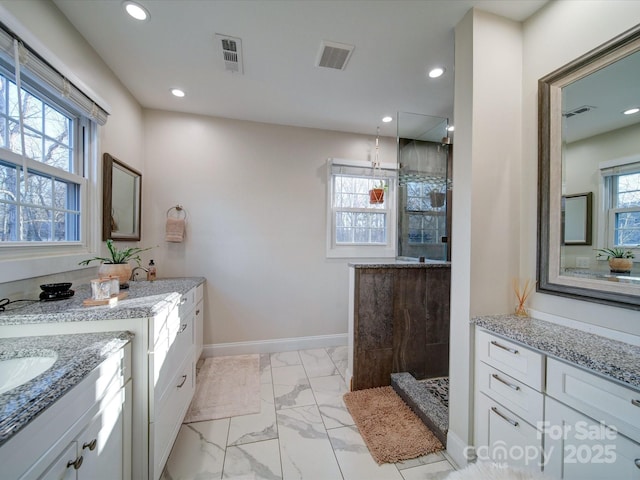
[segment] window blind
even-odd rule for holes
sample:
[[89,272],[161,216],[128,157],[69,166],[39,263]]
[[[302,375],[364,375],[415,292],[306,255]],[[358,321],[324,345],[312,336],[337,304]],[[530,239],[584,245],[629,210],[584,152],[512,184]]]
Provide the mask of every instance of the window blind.
[[636,158],[601,162],[599,166],[602,177],[608,177],[616,175],[622,175],[640,172],[640,159]]
[[76,86],[27,45],[15,34],[0,23],[0,58],[4,59],[9,65],[13,65],[15,61],[14,48],[13,42],[15,38],[20,42],[19,57],[22,76],[31,77],[46,88],[52,94],[67,101],[85,115],[100,125],[105,125],[109,113],[91,98]]
[[369,162],[352,160],[333,159],[329,159],[328,162],[330,166],[330,173],[333,174],[357,176],[363,177],[390,178],[397,178],[397,173],[395,164],[381,164],[381,168],[374,169]]

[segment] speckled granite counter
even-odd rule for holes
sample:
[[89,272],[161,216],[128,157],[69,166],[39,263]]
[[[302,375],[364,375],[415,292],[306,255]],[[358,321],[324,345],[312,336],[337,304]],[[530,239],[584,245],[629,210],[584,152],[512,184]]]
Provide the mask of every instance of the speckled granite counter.
[[389,262],[378,262],[374,263],[360,262],[350,262],[349,266],[357,269],[390,268],[397,269],[430,268],[451,268],[451,262],[429,260],[422,263],[415,261],[389,260]]
[[36,323],[88,321],[116,319],[139,318],[152,316],[166,306],[176,302],[186,292],[205,281],[203,277],[188,277],[171,279],[159,279],[152,282],[145,281],[129,282],[128,297],[119,301],[116,307],[103,306],[89,307],[83,305],[84,300],[91,297],[90,285],[71,286],[75,291],[75,295],[69,299],[56,301],[42,302],[36,301],[28,305],[18,304],[15,308],[12,304],[5,312],[0,313],[0,326]]
[[20,386],[0,395],[0,446],[83,379],[98,365],[129,342],[133,336],[130,332],[109,332],[105,333],[77,334],[0,339],[0,360],[34,355],[49,356],[54,352],[57,356],[55,363],[45,372]]
[[618,381],[636,389],[640,390],[640,347],[607,338],[590,333],[540,320],[509,315],[497,315],[477,317],[472,320],[475,325],[490,331],[507,339],[516,341],[550,356],[566,361],[593,372]]

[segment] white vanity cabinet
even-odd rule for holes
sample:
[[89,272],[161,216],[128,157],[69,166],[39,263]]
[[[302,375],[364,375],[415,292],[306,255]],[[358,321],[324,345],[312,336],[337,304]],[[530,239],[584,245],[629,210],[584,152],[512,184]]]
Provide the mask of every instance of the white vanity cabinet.
[[[132,444],[131,476],[132,480],[158,480],[161,474],[184,417],[195,391],[195,364],[197,360],[196,345],[197,332],[202,330],[201,324],[204,315],[202,299],[203,283],[199,282],[183,294],[169,293],[165,296],[153,295],[153,315],[149,317],[76,321],[70,321],[1,326],[0,336],[19,336],[116,331],[128,330],[134,334],[132,341],[132,356],[133,400],[131,420]],[[91,316],[96,317],[100,310],[94,310]],[[144,300],[132,298],[132,303]],[[123,300],[122,309],[128,304]],[[160,280],[152,283],[162,284]]]
[[196,363],[203,353],[204,339],[204,287],[201,283],[196,289],[196,305],[195,314],[196,324],[195,339],[196,351],[195,353]]
[[131,370],[131,347],[128,343],[124,348],[113,354],[92,371],[87,377],[10,439],[0,449],[1,478],[27,480],[34,479],[131,480],[131,431],[130,427],[132,387],[130,374]]
[[541,391],[544,374],[544,356],[484,331],[477,331],[475,376],[476,380],[475,411],[475,448],[480,461],[506,462],[514,466],[524,467],[540,471],[542,462],[542,435],[538,428],[538,423],[543,417],[543,395]]
[[545,450],[547,461],[544,471],[554,478],[570,480],[609,479],[640,479],[640,392],[566,363],[550,358],[548,362],[547,385],[545,404]]
[[[475,448],[479,460],[503,462],[513,466],[524,466],[542,471],[548,479],[577,480],[640,479],[640,391],[613,379],[548,355],[544,352],[508,340],[478,327],[476,331],[475,380]],[[531,464],[534,448],[542,453]]]

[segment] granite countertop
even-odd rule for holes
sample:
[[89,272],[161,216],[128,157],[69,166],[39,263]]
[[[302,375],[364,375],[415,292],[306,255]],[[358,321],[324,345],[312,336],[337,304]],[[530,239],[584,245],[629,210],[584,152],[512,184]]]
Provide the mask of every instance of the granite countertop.
[[391,259],[387,262],[374,261],[370,262],[363,261],[361,262],[350,262],[349,266],[357,269],[378,268],[410,269],[415,268],[450,268],[452,263],[444,261],[428,260],[424,262],[419,262],[416,260],[403,260]]
[[57,356],[56,361],[47,371],[22,385],[0,395],[0,446],[82,380],[95,368],[111,355],[126,345],[134,336],[128,332],[108,332],[101,333],[58,335],[0,339],[0,360],[30,356],[51,356],[54,352]]
[[159,279],[151,282],[147,281],[135,281],[129,282],[128,294],[127,298],[119,300],[117,305],[113,307],[107,305],[88,307],[83,305],[83,301],[91,297],[90,284],[70,287],[75,291],[74,296],[68,299],[55,301],[35,301],[29,304],[23,302],[8,306],[6,311],[0,313],[0,328],[4,325],[14,325],[40,323],[88,321],[151,317],[164,308],[177,302],[184,293],[205,281],[203,277],[187,277],[181,278]]
[[635,389],[640,390],[640,347],[603,337],[598,335],[540,320],[512,315],[479,316],[471,321],[478,327],[481,327],[507,339],[516,341],[548,355],[586,369],[590,371],[620,382]]

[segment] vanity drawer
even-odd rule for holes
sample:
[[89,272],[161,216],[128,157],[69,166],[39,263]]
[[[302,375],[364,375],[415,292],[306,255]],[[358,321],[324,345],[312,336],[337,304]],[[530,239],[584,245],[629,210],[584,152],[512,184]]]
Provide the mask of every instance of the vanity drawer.
[[547,362],[547,395],[552,397],[598,421],[602,421],[635,441],[640,443],[640,392],[576,367],[551,358]]
[[196,293],[197,287],[194,287],[182,295],[179,301],[179,306],[180,316],[183,316],[190,312],[195,308],[196,302]]
[[518,416],[530,424],[536,426],[538,422],[543,421],[543,409],[544,401],[543,394],[529,387],[523,383],[486,364],[483,362],[479,362],[476,371],[476,377],[477,387],[480,391],[503,405]]
[[542,391],[544,383],[544,356],[521,345],[491,334],[483,330],[477,330],[476,335],[476,351],[478,359],[538,391]]
[[150,457],[150,479],[158,479],[166,462],[185,415],[189,406],[195,390],[195,365],[191,354],[181,364],[177,374],[171,377],[171,386],[167,390],[164,395],[158,402],[156,419],[149,424],[151,449],[153,453]]
[[[542,435],[539,430],[525,422],[515,414],[505,407],[482,393],[476,393],[475,444],[480,460],[507,463],[511,466],[525,468],[539,472],[542,453]],[[508,452],[526,452],[526,455],[512,455]]]
[[193,311],[184,318],[175,317],[175,320],[167,324],[167,328],[163,331],[154,347],[154,351],[152,356],[153,366],[153,382],[150,386],[153,397],[157,402],[171,384],[172,378],[180,367],[185,358],[191,354],[194,341],[194,335],[195,313]]

